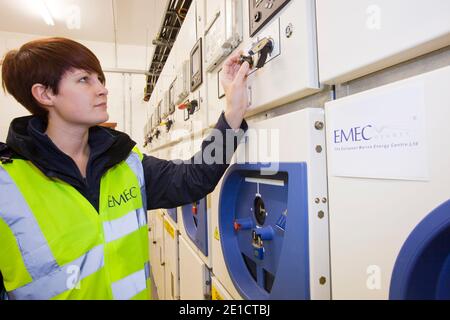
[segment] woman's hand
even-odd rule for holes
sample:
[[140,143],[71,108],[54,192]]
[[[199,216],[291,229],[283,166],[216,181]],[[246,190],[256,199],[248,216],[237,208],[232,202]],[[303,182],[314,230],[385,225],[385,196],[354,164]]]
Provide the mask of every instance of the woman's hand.
[[249,106],[247,86],[247,77],[250,67],[247,61],[240,65],[240,56],[243,52],[238,52],[230,56],[226,61],[225,61],[221,75],[221,83],[225,91],[226,101],[225,118],[232,129],[239,129],[242,123],[245,114]]

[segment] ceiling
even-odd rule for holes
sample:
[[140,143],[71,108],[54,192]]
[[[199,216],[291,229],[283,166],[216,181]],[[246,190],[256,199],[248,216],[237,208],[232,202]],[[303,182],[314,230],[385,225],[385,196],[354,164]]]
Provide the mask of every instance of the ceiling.
[[[158,33],[168,0],[13,0],[0,0],[0,31],[41,35],[46,36],[59,36],[82,40],[109,42],[115,42],[114,16],[116,21],[116,31],[117,43],[122,44],[145,46],[152,46],[151,43]],[[38,8],[39,2],[44,3],[47,7],[53,18],[55,25],[51,27],[45,23]]]

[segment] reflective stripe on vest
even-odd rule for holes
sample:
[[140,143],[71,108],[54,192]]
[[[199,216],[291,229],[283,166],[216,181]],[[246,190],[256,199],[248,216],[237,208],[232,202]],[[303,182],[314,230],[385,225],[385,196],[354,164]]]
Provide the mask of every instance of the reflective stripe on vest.
[[[133,171],[136,176],[137,177],[138,177],[139,184],[141,188],[142,202],[144,212],[148,211],[147,210],[147,201],[146,196],[145,181],[143,168],[142,163],[142,156],[137,148],[135,147],[130,155],[127,159],[126,162]],[[146,213],[145,215],[145,219],[147,219]]]
[[[94,298],[103,299],[107,298],[124,299],[132,298],[147,290],[150,271],[148,260],[148,243],[143,243],[147,222],[145,195],[145,183],[140,154],[132,152],[125,162],[118,165],[118,179],[124,179],[125,164],[134,174],[143,204],[117,218],[101,222],[98,218],[103,230],[103,243],[93,246],[82,255],[71,261],[60,265],[55,258],[43,232],[30,207],[13,176],[0,164],[0,186],[1,194],[8,197],[0,196],[0,217],[12,231],[26,269],[31,277],[32,281],[9,292],[10,299],[49,299],[65,293],[70,299],[71,290],[78,290],[77,286],[83,285],[83,279],[102,271],[106,274],[101,277],[109,288],[110,293],[100,291]],[[142,255],[137,259],[129,259],[134,261],[134,268],[132,261],[130,269],[143,266],[137,271],[121,276],[127,270],[123,266],[118,271],[114,269],[115,257],[119,253],[114,253],[113,249],[126,247],[130,240],[129,247],[138,246],[137,255]],[[22,160],[15,160],[11,166],[20,161],[32,166],[29,162]],[[109,258],[110,264],[109,270],[103,271]],[[114,177],[114,173],[108,177],[110,185]],[[40,175],[36,175],[29,180],[34,181]],[[112,247],[104,249],[110,242]],[[53,197],[64,196],[64,193],[60,195],[52,195]],[[110,257],[105,261],[105,254]],[[6,281],[9,274],[4,274]],[[137,196],[131,193],[130,198]],[[72,205],[77,203],[67,203]]]
[[[104,266],[104,258],[103,245],[99,245],[78,259],[64,266],[55,268],[55,271],[35,280],[28,284],[9,293],[8,294],[10,299],[34,299],[47,300],[60,294],[67,290],[76,288],[77,282],[96,272]],[[70,275],[75,275],[75,277],[70,277]]]
[[15,236],[22,253],[22,257],[26,267],[33,280],[38,279],[50,273],[58,267],[56,262],[38,225],[28,205],[17,187],[4,169],[0,166],[0,186],[2,186],[0,198],[0,217],[10,228]]

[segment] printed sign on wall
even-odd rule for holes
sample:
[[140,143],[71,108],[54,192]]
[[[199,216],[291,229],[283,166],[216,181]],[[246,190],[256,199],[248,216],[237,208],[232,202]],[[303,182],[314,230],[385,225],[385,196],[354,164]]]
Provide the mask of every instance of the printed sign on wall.
[[423,83],[418,82],[413,84],[404,84],[400,83],[396,86],[383,87],[372,90],[327,103],[326,110],[328,157],[330,174],[334,176],[410,180],[429,180],[426,138],[426,120]]

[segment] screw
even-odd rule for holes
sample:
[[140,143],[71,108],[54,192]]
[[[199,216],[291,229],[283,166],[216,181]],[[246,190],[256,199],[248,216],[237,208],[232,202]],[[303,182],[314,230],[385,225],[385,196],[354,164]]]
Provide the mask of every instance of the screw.
[[322,151],[322,146],[318,145],[317,147],[316,145],[316,151],[317,153],[321,153]]
[[318,130],[323,130],[324,126],[324,123],[320,121],[316,121],[318,122],[315,122],[315,128]]
[[319,279],[319,283],[322,285],[324,285],[326,282],[326,277],[322,277]]
[[325,198],[322,198],[322,202],[325,203],[327,203],[327,198],[323,197]]
[[324,217],[324,212],[323,211],[319,211],[318,214],[319,219],[323,219]]
[[315,198],[315,203],[318,204],[320,203],[320,199],[319,198]]

